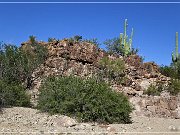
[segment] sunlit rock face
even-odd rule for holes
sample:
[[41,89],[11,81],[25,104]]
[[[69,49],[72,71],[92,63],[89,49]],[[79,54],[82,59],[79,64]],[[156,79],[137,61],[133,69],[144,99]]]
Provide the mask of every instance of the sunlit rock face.
[[[179,113],[180,111],[178,107],[180,102],[178,97],[174,97],[166,94],[159,96],[148,96],[143,94],[143,91],[147,90],[151,84],[155,84],[160,82],[164,84],[164,85],[168,85],[170,78],[163,76],[159,71],[159,67],[153,62],[143,63],[142,58],[137,55],[132,55],[128,57],[124,57],[114,54],[109,54],[103,50],[98,48],[94,45],[90,43],[84,42],[71,42],[67,39],[62,40],[50,42],[38,42],[39,44],[48,48],[48,56],[45,62],[41,65],[33,72],[32,77],[33,83],[32,87],[29,91],[31,98],[32,103],[36,106],[37,102],[37,98],[39,93],[39,88],[45,79],[49,76],[68,76],[72,75],[81,77],[85,78],[94,77],[101,77],[102,80],[110,82],[112,89],[117,92],[122,92],[129,97],[130,101],[134,105],[136,110],[134,112],[135,114],[140,115],[154,117],[164,117],[179,118]],[[106,75],[102,67],[98,62],[105,57],[109,57],[110,60],[121,59],[125,62],[125,68],[122,74],[116,75],[113,79],[109,79]],[[22,43],[22,47],[26,48],[28,42]],[[123,80],[120,84],[117,78],[122,78]]]

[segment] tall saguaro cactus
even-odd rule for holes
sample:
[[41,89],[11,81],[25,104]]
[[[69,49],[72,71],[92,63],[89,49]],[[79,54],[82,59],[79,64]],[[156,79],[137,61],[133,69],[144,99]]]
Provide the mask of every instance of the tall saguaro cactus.
[[176,63],[178,59],[179,55],[178,48],[178,32],[176,32],[176,40],[175,38],[176,41],[175,52],[172,53],[172,59],[173,63]]
[[127,29],[128,24],[127,23],[127,19],[125,19],[124,28],[124,34],[122,33],[120,33],[120,47],[123,52],[123,55],[126,56],[129,54],[130,54],[131,50],[132,50],[132,46],[133,32],[133,27],[132,30],[131,35],[129,39],[128,40]]

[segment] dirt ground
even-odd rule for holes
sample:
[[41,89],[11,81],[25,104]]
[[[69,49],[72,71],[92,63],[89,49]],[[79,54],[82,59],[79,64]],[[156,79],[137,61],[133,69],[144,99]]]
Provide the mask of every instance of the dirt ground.
[[133,115],[132,116],[133,123],[131,124],[116,124],[104,125],[100,125],[96,123],[78,123],[73,119],[66,116],[60,115],[53,115],[51,116],[45,113],[42,113],[35,109],[19,107],[15,107],[11,108],[4,108],[2,113],[0,115],[0,134],[18,134],[16,135],[23,134],[35,134],[39,135],[44,134],[52,134],[63,135],[68,134],[68,135],[72,134],[81,135],[102,135],[111,134],[134,135],[158,135],[156,134],[165,135],[180,135],[180,119],[175,119],[155,118],[141,117]]

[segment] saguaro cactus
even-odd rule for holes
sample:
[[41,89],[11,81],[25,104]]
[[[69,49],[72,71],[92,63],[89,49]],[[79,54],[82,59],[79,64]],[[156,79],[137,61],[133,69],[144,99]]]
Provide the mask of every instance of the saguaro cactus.
[[176,32],[176,40],[175,38],[176,41],[175,52],[172,53],[172,59],[173,63],[176,63],[178,59],[179,55],[178,50],[178,32]]
[[133,32],[133,27],[132,30],[131,35],[128,41],[127,28],[127,24],[128,26],[127,21],[127,19],[125,19],[124,28],[124,34],[122,33],[120,33],[120,49],[121,49],[124,56],[128,56],[126,55],[130,54],[131,50],[132,50],[132,46]]

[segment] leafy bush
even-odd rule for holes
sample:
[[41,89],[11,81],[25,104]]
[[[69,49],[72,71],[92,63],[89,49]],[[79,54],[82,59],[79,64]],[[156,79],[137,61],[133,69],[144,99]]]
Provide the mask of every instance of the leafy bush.
[[115,59],[111,59],[107,57],[103,57],[105,58],[102,58],[99,62],[100,65],[103,70],[103,72],[101,73],[97,73],[99,74],[97,78],[97,80],[104,80],[104,78],[108,79],[108,81],[112,81],[112,80],[116,82],[118,84],[122,84],[125,78],[123,77],[125,76],[124,72],[125,68],[125,64],[123,60],[119,58]]
[[51,114],[58,113],[66,115],[77,118],[80,121],[86,122],[90,122],[94,121],[102,123],[127,123],[131,122],[129,114],[132,110],[132,108],[126,97],[121,93],[116,93],[111,90],[108,85],[102,82],[100,83],[92,79],[84,80],[80,78],[71,76],[69,77],[49,77],[41,87],[40,92],[38,103],[38,108],[43,111],[51,113]]
[[151,84],[146,91],[145,90],[143,94],[151,95],[155,96],[159,96],[164,89],[165,87],[161,84],[160,83],[156,85]]
[[171,63],[171,65],[169,66],[161,66],[160,69],[161,74],[165,75],[166,76],[171,78],[171,83],[170,83],[168,88],[166,89],[171,93],[169,94],[176,95],[179,93],[180,93],[180,58],[178,58],[176,63]]
[[180,57],[179,57],[176,62],[173,62],[169,65],[171,66],[161,66],[160,68],[160,72],[164,75],[168,77],[170,77],[174,79],[180,79]]
[[116,73],[120,74],[123,73],[123,72],[125,68],[125,64],[123,60],[119,58],[113,59],[107,58],[109,57],[105,57],[101,59],[100,62],[99,62],[102,67],[110,73]]
[[30,36],[30,43],[19,48],[16,46],[8,44],[0,44],[0,106],[29,106],[30,104],[30,100],[28,96],[26,95],[25,88],[21,85],[25,82],[27,82],[26,87],[27,88],[29,88],[31,84],[31,75],[34,69],[38,67],[41,63],[43,63],[47,55],[46,48],[40,45],[36,41],[34,36]]
[[0,107],[7,106],[22,106],[26,107],[30,106],[30,97],[26,94],[25,90],[21,85],[15,84],[8,84],[5,82],[1,80],[0,81]]
[[[178,74],[175,69],[172,66],[162,66],[160,67],[160,72],[161,72],[161,74],[162,74],[168,77],[171,77],[172,78],[178,79],[179,76],[178,76]],[[179,75],[180,75],[180,74]]]
[[[113,54],[114,53],[124,56],[125,55],[124,52],[124,48],[121,47],[123,46],[119,43],[121,43],[119,38],[116,37],[116,38],[106,40],[104,43],[106,46],[108,53]],[[137,54],[138,53],[138,49],[132,48],[131,53],[130,51],[129,55]]]
[[36,37],[32,35],[30,37],[29,35],[29,40],[32,44],[36,43]]
[[22,68],[25,63],[22,63],[25,61],[23,61],[24,59],[23,54],[17,47],[12,45],[7,45],[5,44],[1,46],[0,53],[0,78],[8,82],[6,83],[12,83],[10,82],[16,83],[20,82],[24,79],[24,75],[23,72],[24,72],[23,68]]
[[122,51],[120,47],[120,39],[118,38],[112,38],[114,39],[109,39],[104,42],[104,43],[106,46],[107,50],[110,54],[115,53],[122,55]]
[[48,42],[52,42],[58,40],[55,38],[48,38]]
[[47,49],[37,43],[32,43],[34,44],[29,44],[20,48],[17,47],[17,46],[6,44],[1,44],[0,53],[0,78],[8,83],[14,83],[19,84],[27,80],[27,82],[29,82],[28,80],[30,80],[32,72],[36,68],[42,63],[45,61],[47,54]]
[[169,90],[170,94],[174,95],[178,95],[176,94],[180,93],[180,80],[176,79],[172,79],[170,84],[168,88],[168,92]]
[[72,38],[77,42],[78,42],[82,40],[82,36],[77,35]]

